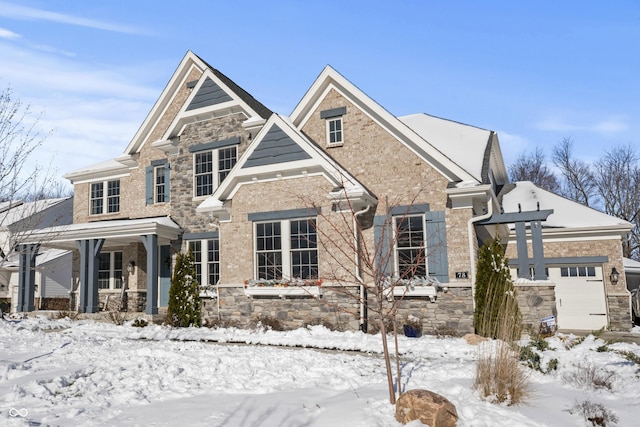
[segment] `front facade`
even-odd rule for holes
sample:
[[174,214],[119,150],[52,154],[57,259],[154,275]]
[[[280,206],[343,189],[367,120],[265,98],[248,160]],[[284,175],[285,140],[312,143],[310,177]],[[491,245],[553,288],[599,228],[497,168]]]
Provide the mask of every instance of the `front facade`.
[[[513,247],[517,243],[508,223],[495,223],[501,207],[500,191],[508,182],[497,133],[422,114],[396,118],[333,69],[326,67],[288,118],[275,114],[193,53],[188,52],[136,135],[120,157],[65,176],[74,183],[74,224],[56,232],[46,245],[74,250],[74,293],[79,311],[92,313],[104,307],[107,300],[152,315],[161,314],[167,304],[173,260],[178,251],[192,251],[208,318],[245,325],[260,318],[273,317],[289,328],[320,322],[342,329],[365,329],[375,316],[362,293],[373,277],[411,279],[424,285],[394,290],[399,301],[399,317],[417,316],[428,331],[473,332],[473,287],[478,246],[498,234]],[[595,244],[588,226],[581,236],[544,236],[546,256],[571,257],[573,263],[595,262],[601,278],[613,265],[623,272],[620,243],[626,224],[612,226],[605,245]],[[518,289],[527,322],[534,325],[544,316],[555,314],[562,325],[561,311],[557,309],[554,278],[537,279]],[[626,328],[625,294],[607,286],[602,297],[607,307],[606,328]],[[533,244],[532,236],[519,238]]]

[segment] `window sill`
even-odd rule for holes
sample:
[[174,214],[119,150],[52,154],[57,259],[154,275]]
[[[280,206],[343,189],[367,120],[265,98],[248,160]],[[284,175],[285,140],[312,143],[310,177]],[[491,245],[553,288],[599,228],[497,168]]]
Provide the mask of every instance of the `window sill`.
[[437,290],[435,286],[426,286],[414,287],[413,289],[402,286],[395,286],[393,289],[393,297],[428,297],[432,303],[436,301],[437,294]]
[[322,296],[322,290],[321,286],[291,286],[287,287],[273,286],[254,286],[250,287],[245,287],[245,294],[250,297],[259,296],[275,296],[283,298],[290,297],[308,296],[317,297]]
[[342,147],[344,144],[344,142],[339,142],[341,143],[328,143],[326,144],[326,148],[333,148]]

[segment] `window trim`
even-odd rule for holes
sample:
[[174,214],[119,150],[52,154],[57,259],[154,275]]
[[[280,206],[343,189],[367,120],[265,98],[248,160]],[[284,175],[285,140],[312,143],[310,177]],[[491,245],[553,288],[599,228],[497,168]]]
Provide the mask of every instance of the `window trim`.
[[[291,239],[291,223],[298,221],[314,221],[317,227],[317,216],[303,216],[305,217],[285,218],[277,218],[257,220],[253,222],[253,255],[254,261],[253,276],[255,280],[268,279],[259,277],[259,255],[257,243],[258,233],[257,227],[262,224],[276,223],[280,223],[280,247],[279,251],[271,251],[280,253],[281,269],[281,275],[276,280],[288,281],[293,279],[293,252],[301,251],[299,248],[292,250]],[[316,268],[318,277],[310,278],[305,278],[302,280],[315,279],[320,279],[320,269],[318,236],[316,231],[315,248],[309,248],[305,250],[315,251],[316,255]]]
[[[326,142],[328,147],[333,147],[342,146],[344,143],[344,128],[343,123],[342,116],[338,116],[336,117],[331,117],[326,119]],[[340,129],[338,130],[331,130],[332,123],[339,123]],[[336,135],[339,134],[340,138],[338,138],[333,143],[331,140],[332,135]]]
[[[120,201],[121,191],[121,183],[120,179],[111,179],[109,180],[89,182],[89,216],[110,215],[120,213],[120,209],[121,205]],[[93,197],[93,190],[96,185],[101,185],[101,195],[98,199]],[[117,183],[117,194],[110,194],[110,184],[114,183]],[[93,201],[100,201],[100,212],[94,212],[93,205]],[[114,199],[116,202],[117,209],[113,211],[110,211],[111,207],[111,203]]]
[[[124,272],[123,251],[107,251],[105,252],[100,252],[99,257],[105,255],[109,255],[109,269],[108,273],[109,275],[108,279],[109,283],[108,287],[100,287],[100,273],[106,270],[100,270],[99,260],[98,263],[98,291],[119,291],[122,289],[124,281]],[[116,254],[120,254],[120,268],[116,270]],[[120,272],[120,277],[116,277],[116,272]]]
[[[216,286],[220,281],[221,276],[220,273],[220,243],[218,233],[199,233],[186,240],[188,250],[192,252],[192,244],[200,244],[200,261],[196,261],[194,252],[194,262],[197,272],[198,266],[200,269],[200,274],[196,273],[200,278],[198,281],[200,286],[203,287]],[[209,242],[213,242],[217,240],[217,255],[218,259],[213,261],[209,261],[209,256],[211,249],[209,246]],[[217,279],[216,283],[208,283],[211,276],[210,267],[217,264]],[[207,277],[207,283],[202,283],[202,277]]]
[[[392,227],[394,239],[393,246],[393,276],[405,279],[410,279],[414,276],[401,276],[400,267],[400,259],[399,252],[402,250],[423,250],[423,258],[424,275],[415,274],[415,276],[429,278],[428,253],[427,254],[428,248],[426,220],[426,216],[424,212],[416,212],[412,213],[404,213],[400,215],[392,215]],[[420,218],[420,222],[422,230],[422,246],[413,246],[403,247],[399,246],[400,236],[398,229],[398,221],[407,220],[410,218]]]
[[[211,196],[236,165],[238,161],[239,145],[237,144],[229,144],[227,145],[219,145],[214,148],[210,148],[194,149],[190,150],[192,154],[193,178],[193,199],[202,199]],[[196,158],[201,155],[205,155],[210,153],[211,157],[211,171],[206,173],[196,174]],[[235,152],[235,158],[232,162],[231,168],[222,170],[220,168],[220,154],[221,150],[229,150],[234,148]],[[197,180],[198,176],[210,176],[211,180],[211,193],[204,193],[198,196],[198,189]],[[226,172],[225,176],[221,179],[220,175],[222,172]]]

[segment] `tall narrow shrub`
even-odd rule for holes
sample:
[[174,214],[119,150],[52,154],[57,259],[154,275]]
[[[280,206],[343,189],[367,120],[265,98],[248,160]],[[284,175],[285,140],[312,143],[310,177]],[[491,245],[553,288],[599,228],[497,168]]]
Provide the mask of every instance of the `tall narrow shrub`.
[[476,277],[475,298],[476,308],[474,316],[476,333],[483,336],[511,341],[518,338],[521,331],[521,317],[511,276],[505,256],[505,250],[499,238],[495,238],[489,245],[484,245],[480,250]]
[[196,277],[195,265],[191,253],[178,253],[172,279],[169,295],[168,309],[166,323],[176,327],[201,326],[201,303],[198,290],[199,286]]

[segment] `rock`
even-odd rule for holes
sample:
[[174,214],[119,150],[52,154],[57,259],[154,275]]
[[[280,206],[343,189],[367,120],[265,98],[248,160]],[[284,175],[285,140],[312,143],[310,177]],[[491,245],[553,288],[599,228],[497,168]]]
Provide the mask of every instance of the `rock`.
[[416,389],[407,391],[400,396],[396,404],[396,420],[404,424],[415,420],[419,420],[423,423],[431,427],[452,427],[456,426],[458,418],[456,408],[449,400],[442,396],[427,390]]
[[477,345],[483,341],[487,339],[487,338],[481,336],[476,334],[470,333],[463,336],[468,345]]

